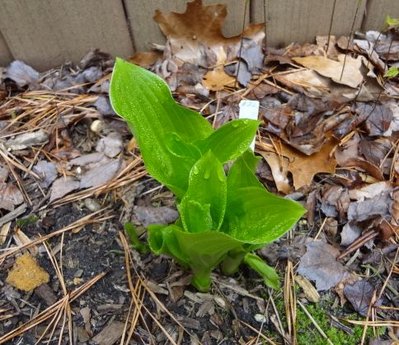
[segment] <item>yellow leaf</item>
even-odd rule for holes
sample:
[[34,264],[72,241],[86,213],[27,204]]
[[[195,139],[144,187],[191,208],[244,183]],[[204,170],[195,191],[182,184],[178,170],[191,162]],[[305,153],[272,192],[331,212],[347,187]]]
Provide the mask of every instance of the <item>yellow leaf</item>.
[[17,258],[15,263],[8,275],[6,282],[11,285],[21,290],[26,291],[31,291],[37,287],[45,283],[49,283],[49,275],[43,268],[39,266],[35,258],[28,253],[26,253],[21,256]]

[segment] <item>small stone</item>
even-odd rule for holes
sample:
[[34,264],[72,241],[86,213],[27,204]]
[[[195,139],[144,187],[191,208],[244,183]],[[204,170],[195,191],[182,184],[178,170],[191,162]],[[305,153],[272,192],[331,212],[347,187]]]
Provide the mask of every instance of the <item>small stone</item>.
[[86,208],[93,212],[100,210],[101,206],[97,201],[91,198],[86,198],[84,201],[84,206],[85,204]]
[[82,269],[78,269],[74,274],[75,279],[76,278],[80,278],[83,274],[84,271]]
[[97,134],[101,133],[101,132],[104,128],[104,122],[101,120],[97,120],[99,119],[92,121],[90,128],[91,131]]
[[255,314],[254,318],[257,322],[261,323],[265,323],[267,321],[265,316],[261,314]]
[[219,306],[224,309],[226,308],[226,304],[225,300],[221,297],[219,296],[215,296],[214,299],[215,303]]

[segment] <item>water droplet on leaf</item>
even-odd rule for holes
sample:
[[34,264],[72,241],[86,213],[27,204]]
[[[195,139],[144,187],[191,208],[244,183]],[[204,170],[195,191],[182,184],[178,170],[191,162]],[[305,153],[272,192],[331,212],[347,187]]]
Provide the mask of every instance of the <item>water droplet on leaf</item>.
[[197,166],[193,166],[192,171],[192,172],[194,175],[198,175],[199,174],[199,170]]

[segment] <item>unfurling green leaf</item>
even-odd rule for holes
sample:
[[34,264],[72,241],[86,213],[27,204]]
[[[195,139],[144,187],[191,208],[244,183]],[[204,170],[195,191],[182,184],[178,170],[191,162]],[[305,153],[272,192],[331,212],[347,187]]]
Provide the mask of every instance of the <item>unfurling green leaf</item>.
[[240,119],[242,120],[237,120],[226,123],[214,132],[208,137],[195,143],[201,151],[203,153],[207,153],[210,149],[220,162],[223,163],[238,157],[247,150],[254,138],[260,122],[254,120]]
[[148,246],[139,240],[136,230],[135,226],[131,223],[127,223],[123,226],[128,236],[131,243],[132,243],[132,247],[139,251],[140,253],[144,254],[148,252]]
[[254,270],[263,278],[266,285],[274,289],[278,289],[280,286],[279,278],[277,273],[275,269],[266,264],[261,258],[254,254],[249,253],[244,256],[244,263]]
[[384,76],[386,78],[394,78],[398,76],[399,74],[399,68],[395,66],[390,67],[385,73]]
[[[188,214],[196,209],[186,206],[191,200],[209,208],[210,216],[212,220],[212,226],[201,230],[218,230],[222,224],[226,208],[227,186],[225,173],[222,165],[211,151],[208,151],[202,158],[197,161],[190,171],[189,184],[187,191],[182,200],[180,207],[182,221],[187,231],[190,231],[190,227],[195,228],[195,224],[189,224],[188,221],[198,217]],[[198,231],[191,230],[193,233]]]
[[388,15],[387,15],[385,19],[385,25],[387,26],[387,30],[388,29],[398,28],[399,26],[399,20],[398,18],[394,18]]

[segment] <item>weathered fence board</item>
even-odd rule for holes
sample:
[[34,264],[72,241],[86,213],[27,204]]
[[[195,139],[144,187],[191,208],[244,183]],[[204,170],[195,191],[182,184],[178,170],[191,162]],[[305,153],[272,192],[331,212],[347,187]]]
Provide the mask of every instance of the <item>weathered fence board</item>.
[[384,28],[384,24],[386,16],[389,15],[392,17],[397,18],[399,17],[399,1],[397,0],[391,1],[393,0],[368,0],[367,5],[365,18],[362,27],[365,30],[381,30]]
[[[333,12],[334,0],[310,0],[306,1],[300,0],[253,0],[253,14],[255,22],[266,22],[267,44],[274,46],[284,46],[292,42],[313,42],[316,35],[327,35],[329,31],[331,17]],[[335,8],[331,33],[337,35],[350,34],[356,11],[357,11],[356,21],[354,27],[355,30],[360,28],[365,8],[365,0],[337,0]]]
[[41,70],[64,63],[67,58],[76,62],[91,48],[98,48],[117,55],[126,56],[132,54],[133,50],[121,0],[67,0],[43,0],[39,1],[25,0],[2,0],[0,14],[0,30],[14,58],[25,60],[34,67]]
[[[68,60],[76,62],[91,48],[97,48],[125,58],[135,51],[149,50],[150,43],[163,43],[165,39],[153,18],[156,8],[166,11],[184,12],[187,0],[35,0],[0,0],[0,65],[5,65],[13,59],[22,59],[41,71],[59,65]],[[267,22],[267,44],[274,46],[282,46],[294,41],[300,42],[313,41],[315,36],[328,34],[334,1],[336,4],[331,33],[338,35],[350,33],[356,11],[357,15],[354,30],[382,29],[386,15],[399,18],[399,0],[213,0],[203,0],[204,4],[222,3],[227,5],[228,15],[222,31],[227,37],[241,33],[246,4],[248,8],[245,22]]]
[[[135,43],[135,47],[137,51],[149,50],[151,43],[164,43],[165,39],[153,17],[156,9],[159,9],[166,12],[184,12],[186,8],[186,1],[178,0],[166,0],[160,1],[148,0],[144,1],[140,0],[124,0],[133,34]],[[246,0],[203,0],[203,4],[212,4],[217,3],[226,4],[228,13],[223,29],[223,33],[227,36],[231,36],[239,34],[242,30],[242,24],[244,19],[245,5]],[[245,23],[249,23],[249,7],[248,9]]]
[[8,63],[12,60],[12,56],[4,39],[0,31],[0,66],[6,65]]

